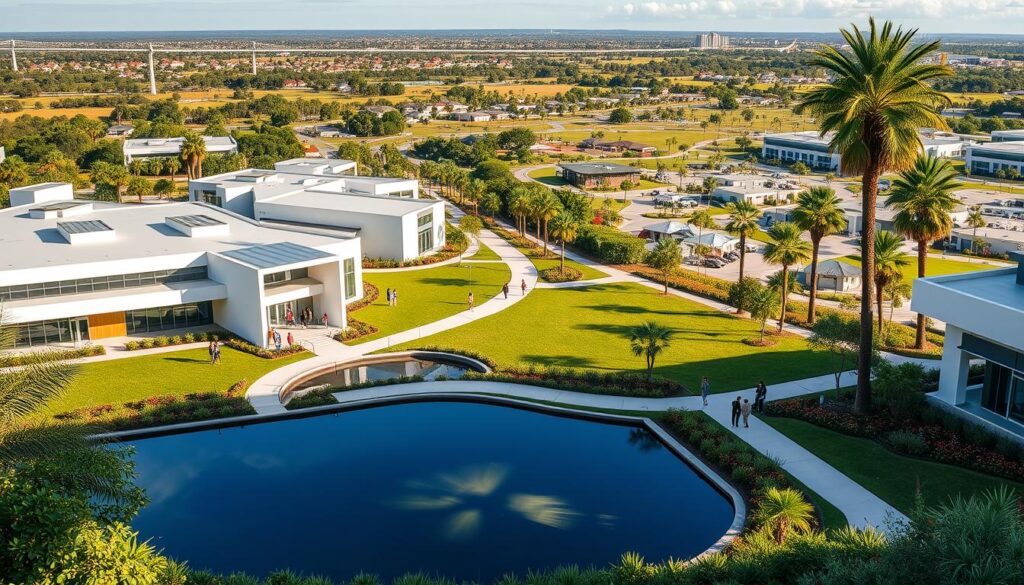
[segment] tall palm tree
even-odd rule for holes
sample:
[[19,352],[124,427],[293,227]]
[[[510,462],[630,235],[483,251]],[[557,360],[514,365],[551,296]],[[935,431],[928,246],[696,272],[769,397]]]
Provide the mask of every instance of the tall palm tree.
[[972,233],[971,251],[976,253],[977,229],[980,228],[986,227],[987,221],[981,211],[980,206],[975,206],[970,209],[966,223],[969,227],[973,228]]
[[[928,156],[921,156],[915,163],[914,167],[905,171],[894,182],[885,206],[898,209],[894,219],[894,227],[897,232],[917,242],[917,259],[918,277],[923,278],[926,274],[927,253],[930,243],[949,236],[952,230],[953,224],[951,214],[960,203],[953,193],[956,183],[956,173],[947,161]],[[915,348],[923,350],[925,341],[925,315],[917,313]]]
[[517,227],[521,236],[525,236],[527,217],[530,213],[531,209],[530,192],[524,187],[516,187],[510,196],[509,204],[509,212],[517,218]]
[[912,45],[916,30],[905,31],[886,22],[879,28],[871,18],[868,36],[856,27],[841,31],[849,50],[823,45],[811,63],[835,75],[832,82],[812,89],[804,95],[797,107],[798,114],[808,113],[817,120],[822,136],[829,136],[831,150],[840,154],[843,173],[862,174],[862,207],[863,227],[861,246],[863,250],[860,347],[855,412],[867,415],[871,400],[870,370],[873,331],[872,304],[874,278],[873,253],[878,180],[884,171],[906,169],[912,165],[921,147],[918,129],[922,127],[948,128],[936,106],[950,103],[950,99],[934,88],[931,81],[954,74],[947,65],[926,63],[925,59],[940,48],[938,42]]
[[535,202],[535,211],[537,215],[538,225],[543,223],[544,239],[544,256],[546,257],[548,253],[549,231],[549,222],[557,216],[562,207],[560,201],[549,189],[544,192],[539,194]]
[[739,275],[737,282],[742,281],[744,273],[747,237],[757,232],[759,228],[758,222],[760,213],[757,207],[751,202],[745,200],[729,204],[729,222],[725,225],[726,232],[739,237],[740,243]]
[[560,246],[560,271],[564,272],[565,266],[565,248],[567,243],[571,243],[576,239],[580,227],[580,223],[577,217],[570,213],[567,213],[563,210],[556,216],[552,220],[550,224],[551,231],[551,235],[559,240]]
[[195,132],[186,132],[180,153],[181,158],[185,163],[189,179],[197,179],[202,177],[202,163],[207,153],[206,145],[202,136]]
[[630,333],[630,340],[631,350],[634,355],[645,357],[647,370],[647,379],[651,380],[656,357],[669,346],[674,331],[651,320],[633,328]]
[[698,227],[698,244],[694,249],[696,254],[702,258],[706,255],[707,247],[702,245],[702,239],[704,228],[710,229],[716,225],[713,217],[707,209],[699,209],[690,216],[689,225]]
[[815,319],[815,307],[817,283],[818,259],[821,240],[826,236],[840,232],[846,224],[840,200],[833,189],[827,187],[815,186],[799,194],[797,207],[792,210],[793,223],[809,233],[812,246],[809,299],[807,320],[812,325]]
[[793,532],[805,532],[810,530],[814,512],[813,506],[805,500],[800,492],[792,489],[781,489],[773,487],[766,489],[760,500],[757,512],[757,521],[770,528],[776,541],[780,544]]
[[768,232],[773,241],[766,245],[764,256],[766,263],[782,265],[781,276],[782,280],[781,295],[781,306],[778,331],[782,331],[784,326],[789,290],[789,268],[794,265],[806,262],[811,256],[811,244],[801,238],[802,231],[796,224],[789,222],[780,222],[773,225]]
[[876,233],[873,249],[875,268],[875,298],[878,314],[878,324],[880,332],[884,324],[882,308],[885,288],[891,283],[902,278],[902,272],[901,268],[910,264],[908,256],[903,250],[903,241],[896,233],[888,231],[880,231]]

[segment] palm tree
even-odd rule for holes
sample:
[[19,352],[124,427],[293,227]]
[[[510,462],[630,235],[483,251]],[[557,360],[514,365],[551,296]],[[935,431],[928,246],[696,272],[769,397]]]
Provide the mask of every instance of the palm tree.
[[773,241],[766,245],[764,256],[765,261],[771,264],[777,264],[782,266],[781,306],[778,331],[782,331],[784,326],[789,290],[789,268],[794,265],[806,262],[811,256],[811,244],[801,238],[802,231],[796,224],[788,222],[780,222],[773,225],[768,232]]
[[818,51],[811,64],[834,74],[833,82],[811,89],[797,105],[797,114],[807,112],[818,121],[821,134],[831,133],[829,149],[840,154],[844,173],[862,174],[862,202],[863,228],[861,246],[863,250],[860,347],[855,411],[860,414],[868,413],[871,400],[870,370],[873,331],[872,304],[874,277],[873,252],[878,179],[887,170],[904,170],[912,165],[921,147],[918,129],[922,127],[948,128],[936,106],[950,103],[950,99],[934,88],[931,81],[954,74],[947,65],[924,63],[927,57],[939,49],[939,42],[911,45],[917,30],[904,31],[887,22],[879,28],[871,18],[869,35],[865,36],[857,27],[841,31],[850,50],[825,45]]
[[977,229],[985,227],[988,223],[981,212],[980,206],[975,206],[971,208],[966,222],[968,226],[973,228],[972,235],[971,251],[976,253]]
[[206,145],[203,137],[194,132],[186,132],[184,138],[180,153],[181,158],[185,163],[189,179],[197,179],[202,177],[202,163],[207,153]]
[[825,236],[840,232],[846,224],[840,200],[832,188],[816,186],[799,194],[797,207],[792,210],[793,223],[809,233],[812,245],[810,285],[807,321],[812,325],[815,318],[815,308],[819,249],[821,241]]
[[767,320],[772,317],[779,308],[780,302],[779,296],[775,291],[768,287],[759,286],[750,296],[745,302],[752,318],[756,319],[760,323],[759,342],[763,343]]
[[560,244],[560,271],[564,273],[565,265],[565,248],[567,243],[571,243],[576,239],[580,225],[579,220],[573,215],[562,210],[550,223],[551,235],[559,240]]
[[[919,278],[926,276],[927,251],[930,243],[949,236],[953,226],[951,214],[960,203],[953,193],[956,183],[956,173],[948,162],[931,156],[921,156],[915,163],[914,167],[903,172],[894,182],[885,206],[898,209],[894,219],[894,227],[897,232],[917,242],[917,265]],[[917,313],[915,349],[923,349],[925,341],[925,315]]]
[[704,229],[706,228],[710,229],[716,225],[715,221],[710,213],[707,209],[699,209],[690,216],[689,225],[698,227],[698,244],[695,248],[695,253],[702,258],[706,255],[706,252],[702,253],[698,252],[698,249],[704,251],[708,248],[701,243]]
[[544,256],[546,257],[548,253],[548,249],[549,235],[548,230],[550,220],[557,216],[561,208],[561,204],[556,196],[550,190],[546,190],[543,193],[539,194],[535,202],[535,211],[537,215],[538,223],[538,227],[542,222],[544,230]]
[[516,227],[521,236],[525,236],[526,222],[526,217],[530,211],[529,192],[523,187],[517,187],[509,194],[508,209],[509,213],[516,218]]
[[729,222],[725,225],[726,232],[739,237],[740,243],[739,276],[737,282],[742,281],[744,273],[747,237],[759,231],[758,221],[759,217],[759,209],[752,203],[745,200],[729,204]]
[[814,512],[813,506],[805,500],[800,492],[792,489],[771,487],[765,490],[760,500],[755,519],[771,530],[777,543],[781,544],[793,532],[805,532],[811,529]]
[[659,325],[651,320],[633,328],[630,333],[630,340],[631,350],[634,355],[645,357],[647,369],[647,379],[651,380],[656,357],[669,346],[673,333],[672,329]]
[[902,273],[901,268],[911,263],[903,249],[903,241],[896,233],[887,231],[878,231],[876,235],[873,249],[875,268],[875,300],[878,312],[878,324],[880,332],[884,324],[882,308],[883,304],[884,290],[891,282],[902,279]]

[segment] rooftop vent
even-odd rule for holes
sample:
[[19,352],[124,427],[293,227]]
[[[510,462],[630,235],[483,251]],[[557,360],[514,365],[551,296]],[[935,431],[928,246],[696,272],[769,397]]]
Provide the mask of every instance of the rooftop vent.
[[35,207],[29,209],[29,216],[34,219],[47,219],[68,218],[87,214],[93,210],[93,203],[85,201],[58,201]]
[[168,217],[164,220],[166,225],[189,237],[199,237],[224,236],[229,233],[229,225],[221,221],[205,215],[198,214],[196,215],[174,216]]
[[83,221],[57,222],[57,228],[60,234],[72,245],[112,241],[116,239],[116,233],[110,226],[103,221],[99,220],[86,220]]
[[273,172],[245,172],[235,175],[233,180],[243,182],[260,183],[277,182],[279,178],[278,174]]

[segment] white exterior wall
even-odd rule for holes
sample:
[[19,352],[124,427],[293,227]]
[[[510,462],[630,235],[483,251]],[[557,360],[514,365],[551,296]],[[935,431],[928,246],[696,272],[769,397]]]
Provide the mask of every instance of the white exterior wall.
[[71,201],[74,197],[73,186],[68,183],[51,183],[46,186],[38,185],[33,188],[20,188],[10,189],[9,194],[11,207],[16,207],[24,205],[39,204],[58,201]]
[[227,291],[227,298],[213,303],[213,313],[215,323],[227,330],[241,336],[250,342],[263,347],[267,346],[266,333],[268,326],[266,311],[264,310],[262,277],[259,271],[255,269],[218,254],[209,254],[209,272],[212,279],[225,284]]
[[[344,282],[343,261],[339,259],[339,261],[321,265],[310,267],[308,272],[310,277],[322,283],[323,289],[320,298],[314,298],[314,314],[315,322],[319,323],[323,313],[328,313],[328,322],[330,326],[341,328],[347,326],[347,317],[346,304],[359,297],[346,301],[344,297]],[[355,257],[358,296],[361,296],[361,285],[360,272],[361,258]]]

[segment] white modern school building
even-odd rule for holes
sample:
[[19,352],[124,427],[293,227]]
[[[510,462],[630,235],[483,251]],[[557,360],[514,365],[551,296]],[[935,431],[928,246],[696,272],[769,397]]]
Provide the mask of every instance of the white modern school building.
[[[816,131],[797,132],[770,134],[765,135],[762,150],[762,158],[766,160],[778,159],[785,165],[802,162],[812,169],[824,172],[841,172],[841,158],[839,154],[831,152],[830,143],[833,134],[828,133],[823,137]],[[963,158],[973,142],[948,133],[931,131],[919,134],[921,142],[921,154],[939,158]]]
[[405,261],[436,252],[445,246],[445,210],[443,201],[420,198],[417,180],[348,175],[350,161],[296,159],[276,164],[275,170],[246,169],[191,181],[189,189],[190,199],[207,203],[259,221],[265,225],[282,225],[342,234],[362,239],[362,254],[369,258],[384,258]]
[[[179,157],[184,143],[184,136],[174,138],[153,138],[125,139],[123,146],[124,165],[129,165],[134,159],[166,158]],[[208,154],[234,154],[238,152],[238,144],[232,136],[202,136]]]
[[346,323],[346,304],[362,297],[360,238],[349,234],[310,230],[284,225],[268,225],[207,203],[193,202],[146,205],[126,205],[74,199],[71,184],[48,184],[11,190],[12,207],[0,211],[0,246],[9,251],[0,261],[0,297],[6,322],[16,328],[18,346],[75,345],[88,341],[218,325],[258,345],[265,345],[268,328],[283,324],[286,312],[310,308],[318,318],[326,312],[330,326],[341,327]]

